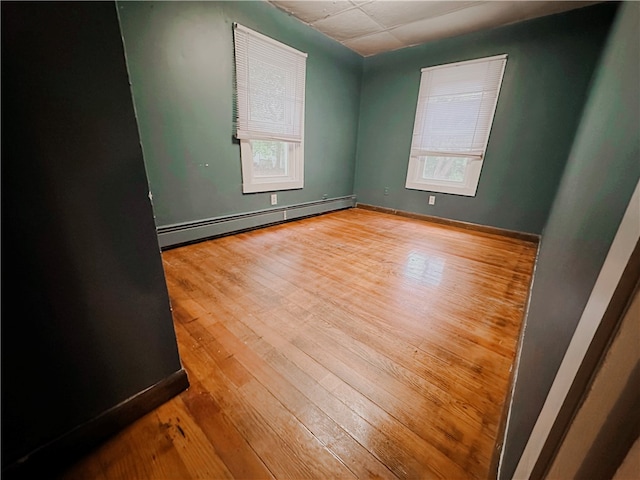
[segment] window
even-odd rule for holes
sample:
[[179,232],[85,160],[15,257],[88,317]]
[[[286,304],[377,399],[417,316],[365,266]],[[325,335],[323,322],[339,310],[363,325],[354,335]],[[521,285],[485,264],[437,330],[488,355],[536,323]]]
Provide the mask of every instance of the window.
[[506,63],[506,55],[492,57],[422,69],[421,79],[406,184],[405,188],[470,196],[475,196]]
[[237,118],[236,136],[240,141],[243,184],[243,192],[248,193],[302,188],[304,183],[304,121],[306,54],[238,24],[234,24],[234,37],[236,72]]

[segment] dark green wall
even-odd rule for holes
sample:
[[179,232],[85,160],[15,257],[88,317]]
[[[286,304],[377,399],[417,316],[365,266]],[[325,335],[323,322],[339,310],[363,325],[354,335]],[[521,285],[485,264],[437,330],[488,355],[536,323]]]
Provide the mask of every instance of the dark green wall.
[[[546,222],[582,110],[588,86],[614,13],[615,5],[609,4],[591,7],[492,30],[429,43],[424,45],[365,58],[361,103],[355,190],[358,202],[514,230],[540,234]],[[505,53],[509,55],[492,131],[476,196],[468,197],[437,193],[435,206],[428,206],[428,192],[404,189],[420,78],[422,67]],[[389,195],[384,195],[384,188],[389,187]]]
[[[181,369],[144,166],[114,2],[2,2],[2,409],[2,472],[11,463],[91,420]],[[53,478],[54,473],[48,468],[45,476],[31,478]]]
[[144,153],[152,192],[157,226],[163,226],[270,208],[269,193],[242,194],[239,146],[232,137],[233,57],[232,23],[237,22],[308,53],[307,70],[305,132],[305,189],[278,192],[280,206],[320,200],[325,193],[329,198],[353,194],[356,139],[362,66],[361,57],[265,2],[207,2],[120,2],[118,7]]
[[628,2],[622,7],[598,70],[572,150],[543,236],[534,279],[504,452],[502,480],[511,478],[580,318],[636,185],[640,177],[640,37],[640,3]]

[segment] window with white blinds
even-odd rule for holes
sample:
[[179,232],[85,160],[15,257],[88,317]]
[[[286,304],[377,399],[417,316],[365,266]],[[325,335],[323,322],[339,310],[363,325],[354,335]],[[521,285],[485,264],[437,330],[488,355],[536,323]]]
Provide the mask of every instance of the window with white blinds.
[[475,196],[503,77],[507,55],[492,57],[426,68],[422,72],[406,182],[406,188],[471,196]]
[[236,80],[237,124],[236,135],[240,142],[244,193],[303,188],[304,166],[304,112],[305,100],[306,54],[241,25],[234,23],[234,37]]

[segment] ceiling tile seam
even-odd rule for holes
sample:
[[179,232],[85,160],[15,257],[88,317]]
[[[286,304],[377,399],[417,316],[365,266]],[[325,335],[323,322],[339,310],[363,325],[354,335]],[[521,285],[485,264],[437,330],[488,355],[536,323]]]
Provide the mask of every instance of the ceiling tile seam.
[[389,27],[389,33],[392,33],[392,30],[396,30],[399,28],[416,24],[416,23],[423,22],[426,20],[433,20],[441,17],[445,17],[473,7],[479,6],[489,3],[485,1],[478,1],[470,4],[466,4],[455,9],[451,10],[432,16],[416,20],[409,22],[399,23]]
[[367,0],[359,4],[356,3],[352,0],[350,0],[349,4],[350,3],[355,6],[358,7],[372,3],[375,0]]
[[[396,30],[401,27],[424,21],[424,19],[417,20],[412,22],[401,22],[387,27],[381,24],[361,7],[366,6],[369,2],[358,5],[349,2],[353,6],[348,8],[326,16],[311,23],[302,22],[313,27],[314,23],[331,17],[335,17],[341,14],[355,9],[359,9],[363,13],[372,21],[381,28],[381,31],[374,32],[338,41],[345,47],[353,51],[353,48],[347,46],[346,42],[358,39],[365,39],[371,36],[378,35],[384,32],[390,35],[402,45],[399,47],[390,49],[384,51],[393,51],[408,47],[420,45],[425,42],[407,43],[394,34],[393,30]],[[485,1],[478,1],[470,4],[464,4],[452,10],[438,14],[428,19],[434,19],[458,12],[465,9],[488,3]],[[366,55],[360,54],[361,56],[366,57],[376,55],[374,54],[368,54]],[[377,53],[383,53],[382,51]]]
[[[354,6],[358,9],[382,30],[342,40],[340,40],[340,43],[347,48],[354,51],[351,47],[347,46],[346,43],[358,39],[365,39],[371,36],[378,35],[382,33],[387,33],[390,35],[401,44],[401,46],[390,50],[396,50],[408,46],[400,39],[389,30],[403,24],[394,25],[390,27],[386,27],[379,22],[368,13],[361,8],[371,2],[366,3]],[[349,8],[330,15],[324,18],[334,17],[345,12],[352,10],[352,8]],[[365,55],[357,52],[364,57],[375,55],[376,54],[369,54]],[[474,2],[477,3],[486,3],[484,2]]]
[[[402,45],[397,48],[391,50],[396,50],[407,46],[407,44],[400,39],[391,32],[391,28],[395,29],[398,26],[392,27],[379,32],[375,32],[366,34],[341,41],[341,43],[347,42],[355,40],[366,39],[366,38],[378,35],[382,33],[388,33]],[[366,56],[370,56],[373,54],[365,55]],[[349,48],[351,47],[346,47]],[[384,52],[379,52],[382,53]]]
[[[469,3],[463,2],[458,2],[462,4],[454,9],[449,10],[427,17],[420,18],[416,20],[405,22],[400,21],[385,27],[387,31],[400,27],[413,24],[421,21],[435,19],[441,17],[470,8],[483,5],[490,2],[483,0]],[[458,3],[457,0],[451,0],[452,4]],[[367,6],[364,4],[358,7]],[[496,1],[502,1],[500,0],[493,0]],[[364,12],[365,14],[368,12]]]
[[[318,31],[320,31],[314,24],[328,18],[333,17],[344,12],[350,11],[359,7],[350,1],[348,2],[351,6],[335,13],[330,13],[326,15],[311,22],[309,22],[300,18],[295,14],[293,10],[278,3],[270,0],[266,0],[266,2],[274,7],[279,10],[284,12],[291,17],[304,24],[313,28]],[[321,32],[330,38],[334,39],[323,32]]]
[[379,34],[383,32],[387,32],[388,31],[388,27],[379,23],[379,22],[359,6],[358,7],[361,12],[377,25],[381,28],[381,31],[371,33],[371,34],[362,35],[354,38],[363,38],[370,35]]
[[387,33],[397,40],[401,45],[402,46],[395,49],[390,49],[392,50],[396,50],[402,48],[404,48],[408,45],[395,35],[393,33],[390,28],[388,31],[387,29]]
[[335,13],[331,13],[310,23],[306,23],[311,27],[318,29],[315,25],[318,21],[319,22],[326,20],[330,18],[335,18],[335,17],[344,13],[358,9],[359,9],[359,6],[349,2],[351,5],[351,7],[339,11]]
[[[432,17],[420,19],[415,21],[397,25],[388,30],[391,35],[402,28],[417,24],[426,20],[432,20],[437,18],[455,14],[463,10],[488,3],[488,2],[483,1],[481,2],[475,2],[472,4],[442,13]],[[422,45],[431,42],[432,40],[425,41],[423,40],[417,40],[417,43],[411,43],[400,40],[406,48]],[[441,39],[451,38],[459,35],[459,33],[452,33],[452,34],[441,37]],[[501,23],[500,25],[491,28],[496,28],[508,25],[508,23]],[[466,33],[471,33],[478,30],[472,30]],[[517,23],[517,20],[512,23]]]
[[[338,40],[324,32],[315,27],[310,23],[299,18],[290,11],[282,7],[282,8],[268,0],[267,3],[273,7],[285,13],[292,18],[301,23],[313,29],[317,32],[323,35],[332,41],[340,44],[351,51],[364,58],[364,55],[347,46],[343,40]],[[350,10],[357,7],[355,6],[343,11]],[[329,16],[323,18],[327,18],[332,15],[327,15]]]

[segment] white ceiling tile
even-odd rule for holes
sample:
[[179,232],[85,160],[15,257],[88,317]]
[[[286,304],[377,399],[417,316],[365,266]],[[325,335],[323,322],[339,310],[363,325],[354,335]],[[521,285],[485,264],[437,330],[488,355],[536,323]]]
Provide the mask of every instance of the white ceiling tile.
[[341,41],[382,31],[382,27],[379,25],[358,8],[354,8],[325,18],[313,23],[312,26],[331,37]]
[[[435,18],[427,18],[416,21],[390,29],[393,34],[407,46],[416,45],[438,39],[450,37],[471,31],[479,30],[484,26],[484,22],[479,21],[481,16],[486,12],[486,8],[469,8]],[[469,19],[473,19],[472,27],[469,24]]]
[[440,39],[504,25],[599,3],[604,0],[584,1],[571,0],[567,1],[513,0],[508,1],[412,0],[266,0],[274,5],[359,53],[365,56]]
[[393,1],[388,0],[369,3],[361,6],[361,9],[376,21],[385,27],[391,27],[416,21],[415,20],[435,17],[476,4],[484,2],[456,1],[407,1],[405,0]]
[[354,8],[353,4],[347,0],[323,1],[317,1],[311,0],[307,1],[295,0],[271,0],[270,3],[294,16],[299,19],[307,23],[311,23],[350,8]]
[[344,41],[343,44],[363,56],[367,56],[386,51],[395,50],[404,46],[401,42],[388,32],[382,32],[369,35],[364,37],[360,37]]
[[496,27],[543,15],[552,9],[554,13],[572,8],[576,8],[576,4],[584,2],[567,2],[515,1],[505,2],[493,1],[471,6],[433,18],[427,18],[390,29],[391,33],[407,45],[416,45],[435,40]]
[[520,1],[510,2],[514,13],[510,21],[517,22],[543,16],[562,12],[602,2],[594,1],[555,1]]

